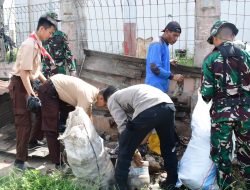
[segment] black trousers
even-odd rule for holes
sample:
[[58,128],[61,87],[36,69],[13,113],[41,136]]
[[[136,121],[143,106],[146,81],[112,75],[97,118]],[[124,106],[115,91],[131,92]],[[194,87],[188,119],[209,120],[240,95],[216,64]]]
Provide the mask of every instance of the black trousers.
[[177,180],[177,162],[178,164],[176,153],[174,149],[176,143],[175,122],[175,109],[174,104],[161,103],[146,110],[142,112],[135,118],[127,124],[126,128],[121,134],[119,138],[119,148],[118,157],[115,170],[115,175],[116,181],[119,186],[126,186],[128,175],[129,169],[133,155],[136,149],[140,144],[145,137],[151,130],[155,128],[160,140],[160,144],[161,154],[164,160],[164,167],[168,175],[167,180],[173,184],[175,184]]

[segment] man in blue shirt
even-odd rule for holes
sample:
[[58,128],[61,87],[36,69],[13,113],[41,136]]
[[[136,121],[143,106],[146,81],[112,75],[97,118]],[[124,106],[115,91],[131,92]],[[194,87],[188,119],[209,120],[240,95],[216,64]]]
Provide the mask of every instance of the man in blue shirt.
[[[173,74],[170,70],[170,62],[169,44],[173,45],[177,40],[180,35],[181,31],[181,28],[178,22],[174,21],[168,23],[164,30],[163,29],[164,34],[160,37],[159,42],[154,42],[150,44],[148,51],[147,59],[146,64],[146,76],[145,83],[149,85],[153,86],[163,91],[163,92],[167,92],[168,90],[169,84],[169,80],[174,80],[178,82],[179,82],[183,81],[184,77],[180,74]],[[174,59],[171,63],[172,64],[178,63]]]

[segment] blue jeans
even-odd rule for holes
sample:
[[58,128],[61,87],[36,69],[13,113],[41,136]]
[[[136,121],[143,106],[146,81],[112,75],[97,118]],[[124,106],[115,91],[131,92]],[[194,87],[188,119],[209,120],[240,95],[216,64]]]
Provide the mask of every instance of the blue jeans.
[[146,110],[142,112],[135,118],[127,124],[126,128],[121,134],[119,138],[119,148],[118,157],[115,170],[115,176],[116,182],[120,190],[126,189],[129,169],[131,162],[133,156],[136,149],[149,132],[153,129],[156,130],[160,140],[160,144],[161,154],[164,160],[164,168],[168,175],[167,179],[170,183],[175,184],[177,180],[177,162],[178,164],[176,153],[173,149],[174,149],[177,140],[175,130],[175,109],[174,104],[161,103]]

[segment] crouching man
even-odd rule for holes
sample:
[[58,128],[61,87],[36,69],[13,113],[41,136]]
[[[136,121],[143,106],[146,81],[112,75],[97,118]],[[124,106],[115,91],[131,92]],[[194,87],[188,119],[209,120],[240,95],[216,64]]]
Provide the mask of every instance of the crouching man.
[[169,96],[157,88],[144,84],[136,85],[120,90],[112,86],[108,87],[99,93],[99,94],[103,95],[104,102],[103,106],[107,105],[110,112],[118,126],[118,130],[120,134],[119,139],[119,146],[118,157],[115,170],[115,176],[117,188],[120,190],[128,190],[127,182],[130,164],[133,156],[137,148],[150,131],[155,128],[160,140],[160,147],[164,162],[164,166],[168,176],[164,184],[163,188],[170,189],[174,189],[177,179],[177,159],[175,149],[175,124],[174,120],[175,112],[175,108],[173,103]]
[[39,88],[38,95],[41,101],[42,107],[41,106],[42,118],[42,129],[44,132],[47,139],[48,147],[50,156],[52,161],[57,169],[62,169],[66,166],[60,158],[60,143],[57,139],[59,135],[58,129],[59,123],[59,114],[62,107],[65,109],[65,106],[61,106],[66,103],[71,105],[71,108],[69,105],[66,111],[70,112],[74,110],[74,107],[78,106],[83,108],[90,117],[91,111],[91,104],[96,101],[99,90],[95,87],[89,84],[78,78],[61,74],[56,74],[51,77]]

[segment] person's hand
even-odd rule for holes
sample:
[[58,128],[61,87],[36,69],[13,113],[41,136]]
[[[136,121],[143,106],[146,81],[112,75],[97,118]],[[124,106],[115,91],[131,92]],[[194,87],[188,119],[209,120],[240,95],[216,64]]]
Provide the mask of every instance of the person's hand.
[[40,111],[41,107],[41,102],[39,98],[31,95],[32,96],[28,96],[27,101],[27,109],[32,112],[36,113]]
[[30,96],[38,97],[38,93],[32,90],[30,93],[27,93],[31,95]]
[[178,82],[182,82],[184,80],[184,76],[180,74],[175,74],[173,78],[173,80],[177,81]]
[[137,167],[142,167],[143,163],[142,160],[143,162],[143,160],[139,151],[138,150],[134,153],[133,160],[134,162]]
[[178,60],[176,59],[170,59],[170,64],[174,66],[177,66],[178,64]]

